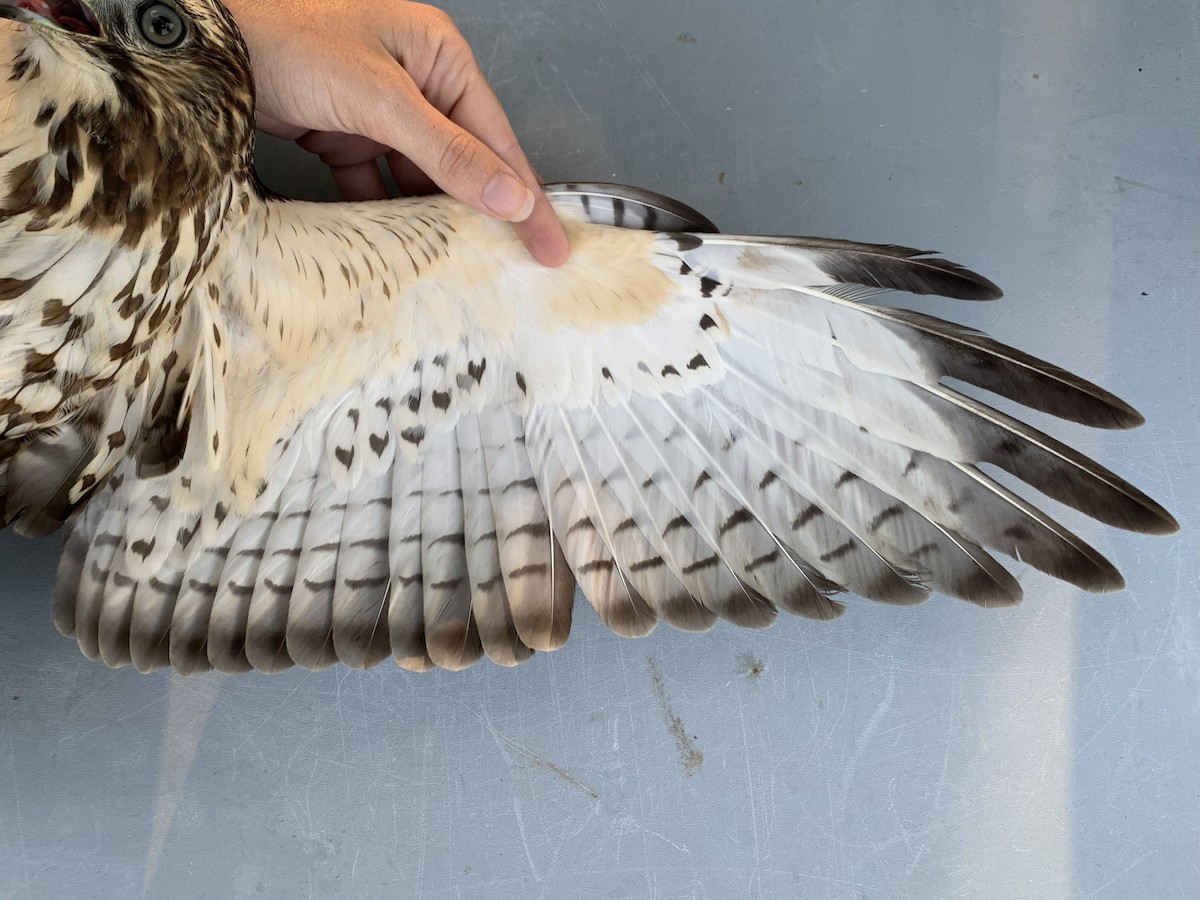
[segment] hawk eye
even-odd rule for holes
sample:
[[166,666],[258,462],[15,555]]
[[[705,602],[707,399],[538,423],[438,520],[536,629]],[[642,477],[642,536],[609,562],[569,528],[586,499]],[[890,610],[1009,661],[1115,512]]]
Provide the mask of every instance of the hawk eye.
[[154,46],[161,49],[171,49],[179,45],[186,36],[186,26],[180,14],[174,8],[162,3],[147,3],[138,10],[138,23],[143,36]]

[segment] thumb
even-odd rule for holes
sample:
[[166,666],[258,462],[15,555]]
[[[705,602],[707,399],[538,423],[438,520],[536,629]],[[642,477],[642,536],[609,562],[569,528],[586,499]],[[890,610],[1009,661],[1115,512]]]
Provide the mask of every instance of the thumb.
[[406,157],[448,194],[495,218],[514,223],[524,222],[533,211],[537,196],[518,174],[481,140],[454,122],[431,105],[405,72],[397,66],[387,88],[381,88],[377,80],[372,90],[359,95],[381,101],[384,109],[358,109],[360,122],[346,122],[347,130],[361,134],[395,149]]

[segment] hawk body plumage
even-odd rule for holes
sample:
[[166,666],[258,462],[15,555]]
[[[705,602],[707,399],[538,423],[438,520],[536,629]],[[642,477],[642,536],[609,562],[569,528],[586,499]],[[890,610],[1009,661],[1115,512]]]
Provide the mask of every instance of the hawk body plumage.
[[1176,527],[1164,509],[1095,462],[944,383],[954,378],[1043,411],[1099,427],[1131,427],[1142,420],[1127,404],[1077,377],[947,321],[864,303],[880,288],[982,300],[1000,295],[986,278],[920,251],[827,239],[717,236],[707,220],[678,203],[630,189],[568,184],[550,189],[574,248],[569,263],[551,271],[529,260],[510,228],[445,197],[353,204],[293,203],[264,195],[250,169],[253,100],[246,52],[231,20],[212,0],[177,0],[188,37],[168,52],[139,41],[125,0],[94,0],[95,34],[58,28],[23,11],[0,27],[6,73],[0,177],[0,510],[28,534],[67,524],[54,608],[57,626],[108,665],[230,671],[373,664],[392,655],[406,669],[463,668],[483,656],[509,666],[566,641],[576,584],[615,632],[644,635],[661,619],[688,631],[709,628],[720,618],[753,628],[771,624],[780,609],[825,620],[841,614],[843,591],[890,603],[918,603],[935,590],[988,606],[1016,603],[1020,585],[988,552],[998,550],[1092,591],[1119,588],[1120,574],[1088,545],[980,469],[996,465],[1051,497],[1112,525],[1153,533]]

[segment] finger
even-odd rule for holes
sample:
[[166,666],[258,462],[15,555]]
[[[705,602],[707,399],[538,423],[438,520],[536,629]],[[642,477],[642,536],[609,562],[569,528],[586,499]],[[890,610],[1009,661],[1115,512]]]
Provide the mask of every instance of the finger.
[[401,193],[407,196],[418,196],[431,194],[439,191],[438,186],[414,163],[402,154],[392,151],[387,154],[386,158],[389,169]]
[[285,140],[297,140],[308,132],[307,128],[291,125],[261,112],[256,110],[256,128],[263,132]]
[[341,166],[331,166],[330,171],[334,181],[343,198],[350,201],[387,199],[388,195],[388,188],[375,158],[367,161]]
[[360,135],[325,131],[309,131],[296,139],[297,144],[307,151],[316,154],[322,162],[331,167],[352,165],[375,159],[385,154],[389,148],[383,144]]
[[516,226],[517,233],[533,257],[544,265],[554,267],[562,264],[569,257],[569,244],[561,224],[541,189],[540,183],[491,87],[477,70],[478,77],[470,82],[459,101],[449,112],[449,117],[467,131],[476,135],[517,172],[525,183],[535,191],[535,207],[529,218]]
[[[515,223],[528,221],[540,205],[542,209],[530,227],[519,233],[535,259],[546,265],[559,265],[568,255],[567,241],[540,189],[535,191],[536,179],[522,154],[520,174],[498,156],[486,143],[441,113],[425,97],[407,72],[392,60],[388,67],[364,66],[358,70],[365,89],[348,94],[353,101],[343,106],[341,130],[358,133],[391,147],[405,155],[447,193],[493,217]],[[481,120],[477,104],[467,103],[467,119],[473,123]],[[503,122],[500,134],[512,134],[494,96],[490,99]],[[495,135],[494,124],[483,128],[488,134]]]
[[447,118],[427,102],[413,86],[404,101],[396,103],[393,116],[381,125],[371,125],[368,134],[377,141],[383,139],[406,156],[446,192],[497,218],[512,222],[525,221],[534,210],[536,196],[517,173],[476,137]]
[[562,225],[549,202],[539,189],[538,199],[533,212],[527,221],[514,225],[519,237],[535,260],[545,267],[556,267],[562,265],[569,258],[570,247]]

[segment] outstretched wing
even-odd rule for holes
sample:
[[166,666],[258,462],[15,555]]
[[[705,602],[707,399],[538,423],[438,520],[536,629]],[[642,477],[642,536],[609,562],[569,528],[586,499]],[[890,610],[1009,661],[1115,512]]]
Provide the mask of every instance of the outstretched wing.
[[[989,552],[999,551],[1091,591],[1118,589],[1122,578],[1096,551],[984,471],[986,463],[1107,524],[1150,533],[1174,530],[1173,519],[1147,496],[1077,452],[948,385],[950,378],[1089,426],[1123,429],[1142,422],[1136,411],[1094,385],[968,329],[920,314],[864,303],[879,288],[980,300],[1000,296],[994,285],[957,265],[907,248],[815,239],[716,236],[703,216],[664,199],[597,186],[569,186],[556,199],[575,241],[572,261],[549,272],[530,262],[507,230],[442,199],[418,205],[271,205],[227,248],[225,269],[190,303],[184,358],[197,361],[187,383],[189,431],[179,467],[159,474],[132,455],[68,527],[55,599],[56,624],[111,665],[233,671],[372,664],[392,655],[406,669],[463,668],[483,655],[508,666],[567,640],[576,584],[612,630],[646,635],[660,619],[685,630],[705,630],[718,619],[763,628],[782,610],[824,620],[842,613],[841,593],[908,605],[939,591],[986,606],[1015,604],[1021,588]],[[593,222],[688,230],[660,233],[603,227]]]

